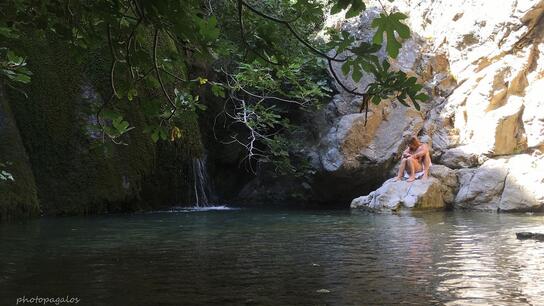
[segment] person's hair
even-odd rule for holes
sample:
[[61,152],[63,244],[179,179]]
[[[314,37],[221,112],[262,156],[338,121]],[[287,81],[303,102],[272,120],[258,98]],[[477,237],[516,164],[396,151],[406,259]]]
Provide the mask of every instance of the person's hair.
[[417,136],[411,136],[409,139],[408,144],[411,145],[417,145],[419,146],[421,144]]

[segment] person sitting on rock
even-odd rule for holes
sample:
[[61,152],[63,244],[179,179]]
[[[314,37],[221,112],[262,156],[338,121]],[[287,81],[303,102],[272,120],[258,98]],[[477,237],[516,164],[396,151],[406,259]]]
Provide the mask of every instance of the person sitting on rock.
[[411,136],[408,143],[408,147],[406,149],[403,153],[401,162],[398,174],[393,181],[398,181],[402,179],[406,169],[409,176],[407,181],[411,182],[415,180],[417,175],[418,179],[421,175],[425,179],[428,177],[429,169],[431,165],[431,160],[428,145],[420,142],[416,136]]

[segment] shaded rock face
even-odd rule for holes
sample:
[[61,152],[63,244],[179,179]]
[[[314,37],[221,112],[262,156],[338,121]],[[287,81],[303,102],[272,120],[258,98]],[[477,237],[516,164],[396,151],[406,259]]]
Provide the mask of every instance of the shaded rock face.
[[[173,145],[163,143],[153,144],[149,136],[139,132],[131,132],[122,140],[129,145],[110,146],[105,149],[94,147],[103,136],[90,127],[96,120],[96,105],[103,103],[101,97],[109,96],[109,64],[99,51],[84,64],[74,61],[62,43],[29,36],[21,45],[29,59],[29,67],[33,74],[31,83],[24,87],[28,99],[18,91],[0,88],[0,162],[11,162],[9,172],[13,174],[14,182],[0,183],[0,219],[34,216],[40,213],[48,215],[69,215],[152,209],[190,202],[192,193],[192,168],[186,168],[201,144],[197,119],[187,116],[177,126],[184,130],[184,135]],[[131,106],[123,111],[125,119],[141,132],[146,125],[146,120],[141,108]]]
[[8,169],[0,169],[8,172],[13,175],[14,180],[4,181],[0,179],[0,221],[15,218],[36,216],[39,212],[39,208],[35,180],[29,159],[25,149],[10,106],[6,97],[4,87],[0,83],[0,163],[9,164]]

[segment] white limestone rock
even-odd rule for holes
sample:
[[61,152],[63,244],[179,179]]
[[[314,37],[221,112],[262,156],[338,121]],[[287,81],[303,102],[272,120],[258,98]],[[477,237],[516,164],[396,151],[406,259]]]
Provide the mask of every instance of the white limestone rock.
[[460,187],[454,203],[455,207],[476,210],[501,211],[538,211],[544,209],[544,156],[533,156],[526,154],[522,154],[513,156],[487,160],[481,167],[474,169],[464,169],[458,172]]
[[454,192],[457,186],[457,179],[453,170],[441,165],[433,165],[431,168],[431,176],[426,179],[418,179],[413,182],[388,180],[378,189],[365,196],[358,197],[351,202],[351,208],[358,208],[376,212],[385,211],[397,211],[401,209],[432,209],[445,208],[448,204],[452,202]]

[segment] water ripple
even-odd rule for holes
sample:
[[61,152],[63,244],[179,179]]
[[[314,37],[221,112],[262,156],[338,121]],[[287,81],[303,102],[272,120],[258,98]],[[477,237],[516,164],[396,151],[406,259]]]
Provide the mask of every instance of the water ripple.
[[452,305],[544,305],[544,243],[516,240],[516,231],[544,231],[544,216],[508,215],[453,212],[438,212],[408,215],[377,215],[340,211],[257,211],[251,210],[207,211],[176,208],[169,212],[147,214],[77,218],[45,218],[24,223],[0,225],[0,305],[13,304],[17,295],[68,295],[80,297],[85,304],[110,305],[210,305],[373,305],[377,304]]

